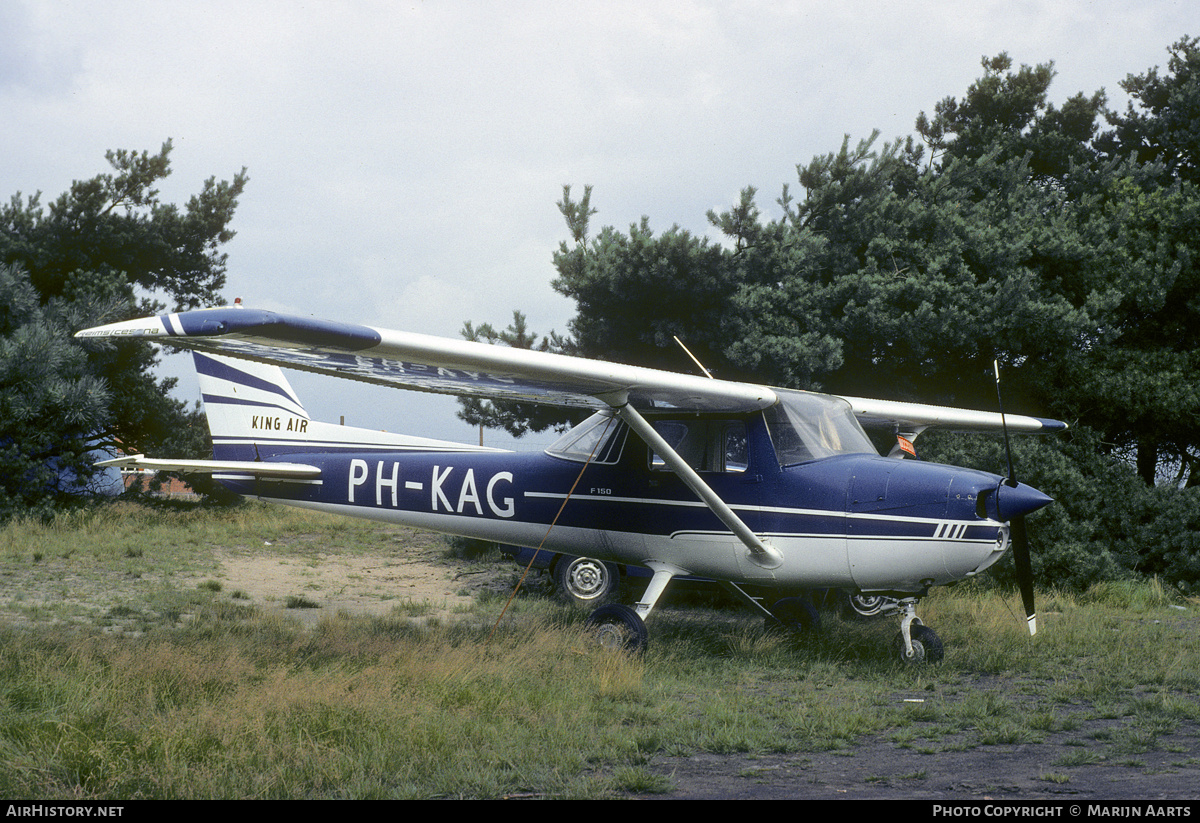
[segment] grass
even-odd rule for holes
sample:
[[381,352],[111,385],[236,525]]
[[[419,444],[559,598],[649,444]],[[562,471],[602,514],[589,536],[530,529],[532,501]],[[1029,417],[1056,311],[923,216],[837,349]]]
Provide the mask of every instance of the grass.
[[[1200,665],[1194,602],[1183,612],[1162,588],[1122,586],[1080,594],[1042,593],[1043,630],[1032,640],[1023,634],[1016,598],[983,589],[940,590],[920,611],[947,643],[947,662],[935,668],[908,669],[887,656],[895,624],[851,624],[829,619],[826,632],[805,646],[770,631],[740,610],[679,602],[654,614],[648,653],[632,657],[599,649],[581,634],[583,616],[538,595],[519,596],[494,634],[491,630],[506,597],[484,595],[452,621],[417,621],[430,604],[401,599],[385,617],[323,614],[314,627],[250,605],[234,581],[212,586],[212,550],[305,551],[310,544],[353,553],[403,538],[384,529],[290,510],[248,506],[229,512],[161,511],[115,506],[40,524],[10,524],[0,535],[0,569],[10,590],[34,576],[59,573],[66,591],[78,579],[122,576],[139,584],[125,600],[94,609],[8,600],[0,630],[0,796],[49,798],[492,798],[509,796],[588,798],[667,793],[672,782],[648,766],[655,755],[831,752],[853,757],[855,743],[871,735],[926,753],[990,746],[1038,745],[1054,734],[1081,743],[1042,776],[1047,782],[1070,782],[1070,769],[1171,749],[1170,735],[1200,722]],[[445,562],[495,563],[454,549]],[[69,549],[71,576],[55,563]],[[924,780],[921,770],[892,779]]]

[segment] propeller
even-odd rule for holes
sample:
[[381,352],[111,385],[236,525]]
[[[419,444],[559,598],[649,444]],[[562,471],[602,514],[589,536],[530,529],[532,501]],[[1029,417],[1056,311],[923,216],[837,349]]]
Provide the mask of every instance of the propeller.
[[1051,498],[1032,488],[1019,483],[1016,479],[1000,387],[1000,373],[998,360],[994,360],[994,366],[997,395],[999,404],[1008,470],[1008,477],[998,485],[996,492],[996,506],[998,519],[1009,522],[1014,562],[1019,590],[1022,598],[1028,628],[1031,636],[1035,635],[1037,630],[1033,585],[1033,578],[1025,515],[1051,502]]

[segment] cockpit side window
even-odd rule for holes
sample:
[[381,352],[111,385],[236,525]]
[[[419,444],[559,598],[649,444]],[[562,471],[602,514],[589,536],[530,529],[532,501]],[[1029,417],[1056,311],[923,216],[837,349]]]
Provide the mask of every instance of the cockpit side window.
[[[707,472],[746,472],[748,465],[748,448],[745,422],[735,419],[690,418],[681,420],[675,419],[651,421],[654,428],[694,470]],[[657,470],[667,470],[667,465],[659,454],[651,452],[650,461],[651,468]]]

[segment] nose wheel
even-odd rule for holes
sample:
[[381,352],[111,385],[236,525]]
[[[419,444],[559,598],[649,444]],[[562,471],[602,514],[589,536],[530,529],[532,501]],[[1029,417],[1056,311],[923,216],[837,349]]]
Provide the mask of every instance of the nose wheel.
[[923,624],[915,614],[916,598],[903,598],[899,604],[902,612],[901,629],[894,640],[893,647],[902,662],[913,665],[940,663],[944,657],[944,648],[941,640],[933,630]]
[[944,648],[942,642],[934,631],[923,625],[913,625],[911,629],[910,639],[907,646],[903,632],[897,634],[894,643],[894,648],[901,661],[913,665],[940,663],[944,656]]
[[587,618],[586,625],[598,643],[605,648],[636,653],[644,651],[648,643],[648,632],[644,622],[635,609],[621,604],[608,604],[598,608]]

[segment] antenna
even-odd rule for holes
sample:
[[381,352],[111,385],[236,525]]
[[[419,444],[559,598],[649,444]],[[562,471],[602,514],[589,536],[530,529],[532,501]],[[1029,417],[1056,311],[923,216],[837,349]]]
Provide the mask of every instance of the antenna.
[[709,379],[715,379],[713,376],[677,336],[673,335],[674,340]]

